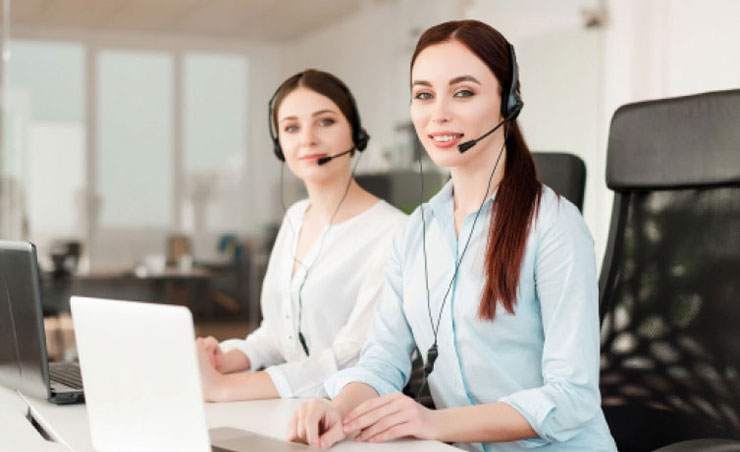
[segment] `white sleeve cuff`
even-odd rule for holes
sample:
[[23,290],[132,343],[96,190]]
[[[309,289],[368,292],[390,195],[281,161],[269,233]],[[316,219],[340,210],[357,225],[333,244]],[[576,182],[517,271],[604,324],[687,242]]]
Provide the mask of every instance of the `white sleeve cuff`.
[[221,350],[225,353],[234,349],[239,350],[247,356],[250,362],[250,371],[257,371],[271,364],[270,361],[266,355],[258,351],[258,349],[245,340],[241,339],[229,339],[220,343]]
[[527,421],[538,436],[539,437],[518,441],[516,442],[524,447],[528,448],[541,446],[549,443],[554,440],[553,436],[546,430],[545,423],[548,417],[556,407],[546,397],[542,397],[536,390],[525,390],[502,398],[498,401],[508,404],[519,412]]
[[281,398],[291,398],[295,396],[291,387],[286,377],[279,366],[272,366],[265,369],[265,371],[270,377],[278,393]]

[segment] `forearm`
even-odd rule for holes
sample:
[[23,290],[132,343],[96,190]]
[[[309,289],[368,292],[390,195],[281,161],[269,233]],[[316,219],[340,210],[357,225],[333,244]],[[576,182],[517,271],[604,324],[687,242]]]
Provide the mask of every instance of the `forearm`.
[[434,414],[437,418],[437,440],[448,442],[507,442],[527,439],[537,437],[536,433],[525,418],[514,408],[503,402],[486,404],[437,410]]
[[228,352],[223,354],[221,360],[218,364],[216,369],[220,372],[226,374],[239,371],[249,370],[251,366],[249,358],[246,354],[237,349],[233,349]]
[[218,401],[226,401],[249,400],[275,398],[279,397],[278,392],[273,383],[269,375],[263,371],[252,373],[237,373],[224,375],[218,389]]
[[345,386],[340,392],[330,403],[335,407],[345,416],[361,403],[371,398],[378,397],[378,393],[371,386],[364,383],[356,382]]

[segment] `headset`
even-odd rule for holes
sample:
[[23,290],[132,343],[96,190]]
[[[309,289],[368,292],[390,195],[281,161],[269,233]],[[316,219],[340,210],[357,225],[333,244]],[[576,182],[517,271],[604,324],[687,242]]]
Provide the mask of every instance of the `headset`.
[[[302,292],[311,270],[318,260],[326,237],[334,219],[347,196],[352,181],[359,161],[359,156],[354,165],[342,196],[329,221],[328,227],[321,236],[316,256],[312,264],[308,268],[293,254],[293,261],[298,263],[304,270],[304,277],[298,289],[298,317],[297,336],[300,344],[306,356],[310,356],[310,351],[301,327],[302,315]],[[331,77],[348,97],[355,120],[350,122],[352,131],[353,147],[346,151],[318,159],[317,163],[320,167],[335,158],[349,153],[355,149],[361,152],[366,149],[370,136],[362,126],[358,109],[354,98],[349,89],[338,79]],[[273,150],[275,155],[281,162],[285,163],[285,156],[282,150],[277,134],[273,125],[273,120],[272,116],[275,99],[286,81],[277,89],[270,99],[268,105],[268,128],[273,144]],[[297,239],[297,232],[293,226],[287,213],[284,197],[284,166],[282,164],[280,178],[280,199],[284,214],[293,234],[294,240]],[[300,78],[305,72],[301,72],[290,78]]]
[[504,140],[488,180],[488,185],[482,201],[474,219],[471,230],[459,259],[457,260],[454,273],[443,299],[435,326],[431,309],[428,270],[428,263],[426,249],[426,225],[423,205],[424,199],[423,169],[421,155],[419,155],[419,170],[421,185],[421,195],[420,208],[422,220],[422,233],[427,309],[434,340],[433,344],[427,352],[427,357],[424,367],[423,381],[416,396],[416,402],[420,400],[423,391],[434,368],[434,363],[438,356],[437,340],[441,317],[448,297],[458,274],[459,268],[473,234],[478,218],[491,187],[492,181],[508,138],[509,128],[507,124],[514,121],[520,113],[524,105],[520,95],[516,57],[513,45],[507,42],[511,65],[511,81],[508,89],[502,91],[501,108],[501,115],[503,119],[492,129],[477,139],[471,140],[458,145],[459,152],[463,153],[504,125]]
[[[350,120],[350,124],[352,132],[352,138],[354,146],[348,151],[321,159],[318,163],[320,165],[326,163],[333,158],[348,153],[354,149],[356,149],[361,152],[365,150],[369,141],[370,136],[362,126],[358,109],[353,95],[346,85],[338,79],[332,78],[340,89],[346,94],[349,100],[350,106],[354,114],[354,120]],[[280,144],[276,126],[273,126],[273,106],[275,99],[286,81],[275,92],[271,97],[268,103],[268,124],[270,137],[272,141],[274,154],[281,162],[285,162],[285,156]],[[305,72],[301,72],[290,78],[300,78]]]

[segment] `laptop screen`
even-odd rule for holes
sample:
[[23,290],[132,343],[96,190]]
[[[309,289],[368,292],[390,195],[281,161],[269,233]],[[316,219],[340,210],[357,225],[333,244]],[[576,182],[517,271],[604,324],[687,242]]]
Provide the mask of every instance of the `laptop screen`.
[[39,279],[35,246],[26,242],[0,241],[0,384],[12,389],[16,389],[27,395],[46,399],[50,396],[48,382],[48,368],[44,327],[40,296]]

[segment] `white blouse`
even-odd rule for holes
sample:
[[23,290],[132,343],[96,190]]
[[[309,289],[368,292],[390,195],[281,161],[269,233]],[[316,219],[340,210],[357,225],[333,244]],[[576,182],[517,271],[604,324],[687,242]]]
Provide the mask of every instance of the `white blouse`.
[[[289,207],[277,236],[269,261],[262,288],[261,303],[263,318],[261,326],[244,340],[233,339],[220,344],[224,351],[237,348],[248,356],[252,370],[265,368],[281,397],[326,397],[324,382],[337,371],[355,364],[368,332],[377,300],[381,297],[384,285],[384,270],[394,235],[406,221],[406,215],[382,200],[364,212],[344,222],[328,226],[310,248],[291,278],[298,236],[304,216],[310,203],[307,198]],[[301,329],[311,356],[306,355],[298,339],[299,290],[308,270],[309,274],[302,290]]]

